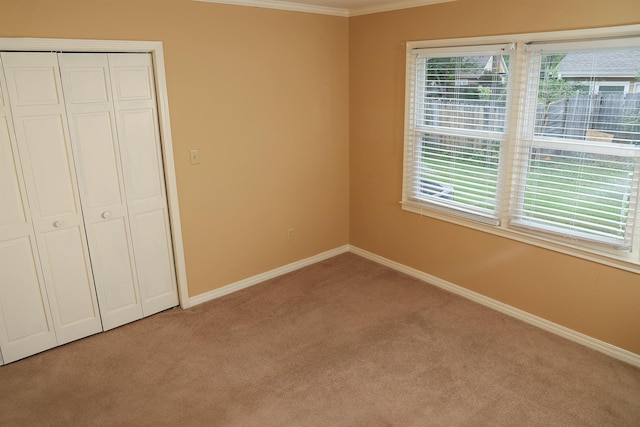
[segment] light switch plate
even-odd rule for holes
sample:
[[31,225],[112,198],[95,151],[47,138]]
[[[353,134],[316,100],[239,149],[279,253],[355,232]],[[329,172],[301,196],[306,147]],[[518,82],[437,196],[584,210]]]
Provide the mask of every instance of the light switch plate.
[[200,163],[199,150],[195,149],[190,151],[190,163],[193,165],[199,164]]

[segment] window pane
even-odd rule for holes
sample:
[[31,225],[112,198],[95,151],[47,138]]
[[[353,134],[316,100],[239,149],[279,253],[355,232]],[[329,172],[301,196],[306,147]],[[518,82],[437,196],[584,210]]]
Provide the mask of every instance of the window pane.
[[508,56],[489,54],[473,56],[425,58],[420,69],[422,96],[420,112],[417,122],[422,125],[449,128],[496,132],[503,132],[506,106]]
[[[531,110],[526,114],[536,119],[528,122],[534,129],[524,129],[524,139],[529,147],[525,161],[526,170],[519,185],[519,209],[514,222],[569,237],[609,243],[628,250],[631,246],[638,189],[638,172],[636,166],[640,151],[640,105],[640,94],[625,93],[625,87],[635,85],[636,76],[640,76],[640,49],[599,49],[554,52],[552,47],[546,47],[544,52],[533,53],[526,96]],[[606,85],[620,87],[620,91],[603,91]]]
[[431,134],[422,134],[420,140],[418,174],[415,184],[415,193],[418,198],[442,204],[444,202],[464,209],[489,213],[495,211],[498,174],[498,166],[500,142],[478,138]]
[[602,51],[548,52],[540,56],[540,76],[537,86],[537,101],[535,134],[540,136],[569,138],[607,142],[640,144],[640,93],[627,93],[626,88],[640,84],[637,80],[640,75],[640,49],[619,49]]
[[629,227],[629,215],[636,207],[631,206],[634,171],[634,159],[600,154],[592,154],[581,152],[533,148],[530,155],[525,187],[522,220],[535,223],[541,228],[548,227],[550,231],[596,239],[600,237],[623,242],[628,238],[631,231]]
[[411,161],[409,165],[410,173],[405,178],[405,187],[409,199],[422,205],[438,205],[454,213],[497,224],[499,219],[497,199],[501,150],[505,140],[505,127],[509,81],[510,51],[503,45],[473,49],[460,54],[448,56],[440,51],[431,55],[424,51],[416,54],[415,71],[415,107],[411,130],[413,137]]

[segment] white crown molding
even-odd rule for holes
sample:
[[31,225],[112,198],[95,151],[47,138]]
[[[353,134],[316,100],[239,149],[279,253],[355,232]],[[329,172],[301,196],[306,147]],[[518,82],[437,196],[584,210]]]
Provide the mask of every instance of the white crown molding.
[[472,291],[421,271],[396,262],[354,246],[350,244],[350,252],[421,280],[429,284],[445,290],[527,323],[604,354],[640,368],[640,355],[618,347],[560,325],[509,305]]
[[442,3],[452,2],[458,0],[397,0],[379,4],[352,9],[348,10],[348,16],[357,16],[378,13],[411,8],[425,6]]
[[275,0],[192,0],[199,2],[224,4],[253,7],[273,9],[300,12],[345,17],[349,17],[349,11],[346,9],[318,6],[283,1]]
[[225,4],[292,11],[308,13],[347,17],[363,15],[396,10],[418,7],[441,3],[457,1],[458,0],[399,0],[351,9],[321,6],[299,3],[276,0],[192,0],[199,2]]

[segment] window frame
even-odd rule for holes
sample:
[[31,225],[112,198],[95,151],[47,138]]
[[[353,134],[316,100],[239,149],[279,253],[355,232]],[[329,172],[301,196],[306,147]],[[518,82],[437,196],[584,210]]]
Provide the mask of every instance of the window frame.
[[[411,126],[410,133],[406,138],[411,138],[411,143],[405,138],[405,150],[415,153],[418,135],[423,134],[435,133],[445,137],[456,138],[464,137],[475,138],[486,138],[499,140],[499,160],[496,184],[495,216],[488,213],[481,213],[482,209],[462,206],[456,208],[446,201],[441,203],[433,202],[426,202],[431,204],[430,208],[452,215],[497,226],[500,222],[501,212],[504,205],[501,189],[501,178],[504,174],[499,170],[503,167],[504,147],[508,145],[508,139],[507,126],[510,114],[508,102],[507,103],[504,115],[504,132],[494,131],[463,129],[457,129],[427,125],[417,125]],[[439,49],[429,49],[429,55],[422,55],[421,51],[410,53],[417,59],[453,57],[478,55],[483,56],[490,51],[492,55],[502,50],[511,56],[515,55],[509,43],[498,43],[500,44],[467,46],[460,48],[445,49],[439,53]],[[408,120],[422,116],[423,109],[417,93],[423,88],[423,82],[417,82],[417,76],[421,74],[417,72],[412,78],[412,98],[413,106],[409,113]],[[426,200],[414,196],[409,190],[409,183],[405,181],[403,191],[406,196],[402,200],[411,200],[411,204],[422,205]],[[409,175],[413,177],[415,173],[415,161],[409,161],[415,157],[407,151],[405,168],[411,169]],[[509,78],[507,89],[510,93],[513,89],[513,82]],[[412,186],[416,179],[412,179]]]
[[[529,67],[529,58],[525,53],[525,46],[530,43],[554,43],[604,40],[603,44],[607,45],[606,39],[611,38],[640,37],[640,25],[625,26],[591,29],[481,37],[417,41],[406,42],[405,113],[403,182],[401,207],[406,211],[456,224],[502,237],[633,272],[640,273],[640,206],[636,210],[636,225],[634,230],[632,247],[629,252],[622,252],[605,246],[600,243],[571,239],[562,239],[544,232],[511,225],[510,217],[513,207],[514,188],[517,184],[518,171],[515,164],[525,148],[521,141],[522,118],[518,109],[522,102],[523,86],[528,83],[524,77]],[[407,186],[407,179],[414,157],[412,148],[414,132],[412,120],[415,105],[414,50],[419,49],[462,49],[477,46],[500,44],[513,44],[514,48],[513,68],[510,72],[512,89],[511,108],[507,110],[506,143],[502,150],[499,176],[501,193],[497,195],[499,218],[496,225],[476,220],[473,216],[449,212],[448,210],[413,201],[410,190]]]

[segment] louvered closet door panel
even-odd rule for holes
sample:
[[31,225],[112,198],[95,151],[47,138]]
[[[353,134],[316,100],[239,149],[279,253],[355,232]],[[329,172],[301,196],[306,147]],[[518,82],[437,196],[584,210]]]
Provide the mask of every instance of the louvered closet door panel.
[[8,363],[55,346],[57,342],[50,313],[35,241],[35,234],[31,221],[15,143],[2,64],[0,59],[0,258],[0,350],[2,354],[1,362]]
[[178,301],[164,177],[151,58],[150,54],[109,54],[110,72],[117,118],[119,139],[131,229],[144,315],[146,316],[177,305]]
[[114,108],[111,95],[107,54],[68,54],[58,54],[77,172],[80,194],[103,325],[105,330],[142,318],[142,306],[138,289],[134,255],[130,235],[130,231],[117,137]]
[[58,343],[62,344],[102,330],[77,188],[56,53],[5,53],[2,57],[12,111],[18,149],[34,226],[40,259]]

